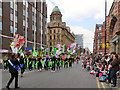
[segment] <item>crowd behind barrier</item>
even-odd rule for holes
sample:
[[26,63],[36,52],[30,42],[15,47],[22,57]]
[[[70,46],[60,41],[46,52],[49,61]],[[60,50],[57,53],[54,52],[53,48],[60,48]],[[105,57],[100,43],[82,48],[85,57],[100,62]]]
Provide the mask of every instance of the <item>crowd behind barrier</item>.
[[94,77],[98,77],[100,82],[107,82],[105,83],[110,84],[111,87],[116,87],[117,83],[117,79],[118,81],[120,78],[120,54],[117,55],[115,52],[110,53],[112,54],[100,55],[94,55],[93,57],[91,56],[83,56],[82,59],[82,68],[88,70],[86,71],[90,71],[90,74],[96,76]]

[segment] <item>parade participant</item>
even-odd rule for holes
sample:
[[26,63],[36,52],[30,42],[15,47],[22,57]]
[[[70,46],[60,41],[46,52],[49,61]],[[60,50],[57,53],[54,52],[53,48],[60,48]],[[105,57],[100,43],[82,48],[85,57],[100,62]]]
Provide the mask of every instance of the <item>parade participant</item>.
[[24,60],[24,69],[28,68],[27,67],[27,57],[28,59],[27,55],[25,55]]
[[23,74],[25,70],[24,63],[24,61],[23,56],[20,56],[20,64],[24,65],[23,66],[21,69],[21,77],[23,77]]
[[57,70],[60,70],[60,58],[58,58],[57,61]]
[[57,57],[53,56],[51,62],[52,60],[52,71],[50,72],[55,72],[55,66],[56,58]]
[[79,58],[77,56],[76,61],[78,65]]
[[43,57],[41,62],[42,64],[42,69],[44,69],[45,64],[44,57]]
[[38,69],[41,73],[42,67],[42,62],[41,64],[42,58],[40,57],[38,57]]
[[8,69],[8,61],[6,57],[5,58],[3,61],[4,65],[4,71]]
[[64,61],[64,68],[67,67],[67,63],[68,65],[67,60],[67,56]]
[[35,63],[36,65],[36,57],[34,55],[32,58],[32,69],[36,70],[34,69],[36,69]]
[[11,59],[8,60],[9,64],[8,62],[9,66],[9,71],[11,75],[11,77],[8,83],[7,84],[6,88],[9,89],[11,89],[9,87],[15,77],[15,87],[16,89],[19,88],[18,85],[18,68],[19,70],[18,65],[20,66],[20,64],[18,60],[16,59],[15,54],[12,54],[12,55]]
[[29,60],[29,71],[33,70],[32,69],[32,59],[30,55]]
[[72,67],[72,58],[70,56],[69,61],[69,67]]
[[45,70],[48,70],[48,62],[49,58],[47,57],[45,61]]

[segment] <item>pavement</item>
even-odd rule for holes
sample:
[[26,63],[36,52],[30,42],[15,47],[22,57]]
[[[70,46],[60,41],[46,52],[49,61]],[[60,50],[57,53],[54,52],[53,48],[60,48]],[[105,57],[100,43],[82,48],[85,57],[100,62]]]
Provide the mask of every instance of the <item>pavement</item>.
[[[30,71],[26,71],[24,75],[25,76],[21,78],[19,74],[19,86],[22,88],[91,88],[96,89],[98,88],[100,90],[100,89],[104,89],[104,90],[108,88],[109,90],[110,88],[106,83],[100,82],[99,82],[98,78],[95,77],[95,76],[88,74],[90,73],[83,69],[82,69],[81,65],[80,61],[79,64],[74,64],[72,68],[62,68],[62,70],[54,72],[51,72],[51,70],[46,71],[44,70],[41,72],[40,72],[36,70]],[[10,73],[9,75],[8,71],[2,71],[2,88],[5,88],[6,84],[8,81],[10,77]],[[10,87],[10,88],[14,88],[14,82],[13,82]]]

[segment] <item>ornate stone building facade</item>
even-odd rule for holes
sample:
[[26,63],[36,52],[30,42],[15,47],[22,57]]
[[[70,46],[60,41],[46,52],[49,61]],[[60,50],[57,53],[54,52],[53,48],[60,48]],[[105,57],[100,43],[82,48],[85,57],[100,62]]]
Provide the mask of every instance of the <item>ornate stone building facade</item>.
[[119,1],[114,0],[114,1],[109,12],[109,14],[107,18],[107,32],[108,30],[107,34],[109,39],[109,53],[113,52],[120,53],[120,1],[118,0]]
[[66,49],[67,47],[67,46],[73,43],[74,41],[75,43],[75,37],[74,33],[71,33],[70,27],[66,26],[66,22],[62,22],[62,15],[58,7],[59,6],[55,6],[55,7],[52,12],[50,16],[50,23],[49,21],[48,25],[47,29],[48,27],[47,31],[48,29],[47,34],[47,43],[49,47],[50,52],[53,46],[55,47],[57,44],[63,44],[61,45],[66,44]]

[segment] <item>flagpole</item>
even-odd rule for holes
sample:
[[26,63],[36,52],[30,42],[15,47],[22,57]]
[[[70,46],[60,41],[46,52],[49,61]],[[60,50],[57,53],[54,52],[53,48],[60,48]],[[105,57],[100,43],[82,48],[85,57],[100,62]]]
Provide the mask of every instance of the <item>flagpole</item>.
[[107,36],[106,27],[106,19],[107,15],[106,17],[107,13],[107,0],[105,0],[105,55],[106,53],[106,34]]

